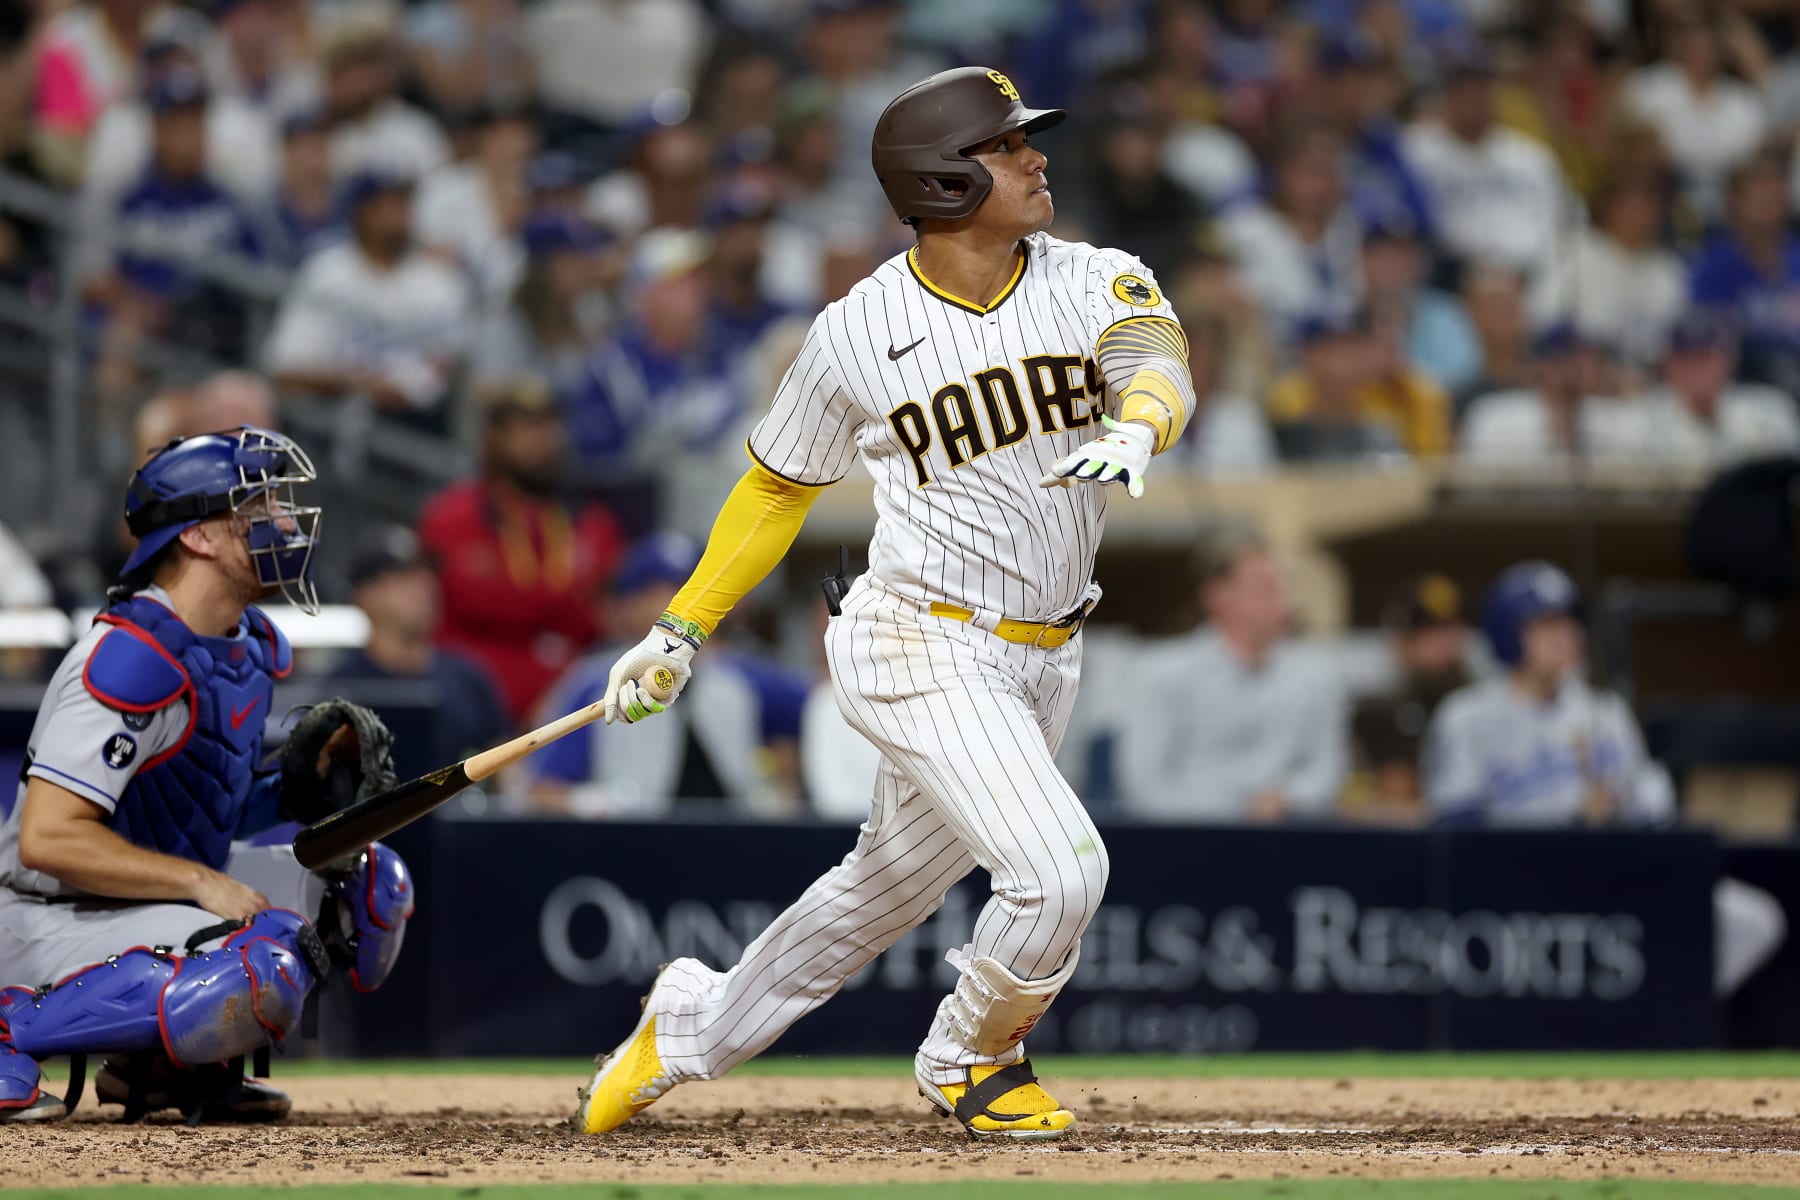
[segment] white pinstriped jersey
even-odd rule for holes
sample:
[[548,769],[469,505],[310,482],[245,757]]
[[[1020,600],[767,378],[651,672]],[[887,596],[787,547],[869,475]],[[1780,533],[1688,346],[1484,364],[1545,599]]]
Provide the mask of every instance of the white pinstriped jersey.
[[868,559],[876,577],[903,595],[1026,620],[1051,620],[1077,607],[1088,584],[1103,525],[1107,488],[1096,485],[1042,488],[1037,483],[1054,461],[1101,434],[1099,412],[1117,417],[1117,402],[1093,365],[1100,334],[1124,318],[1173,315],[1152,274],[1133,255],[1038,234],[1025,239],[1020,273],[986,309],[944,293],[923,277],[910,251],[885,263],[817,317],[769,412],[749,436],[750,451],[764,467],[795,482],[821,486],[843,477],[859,450],[875,478],[878,520]]

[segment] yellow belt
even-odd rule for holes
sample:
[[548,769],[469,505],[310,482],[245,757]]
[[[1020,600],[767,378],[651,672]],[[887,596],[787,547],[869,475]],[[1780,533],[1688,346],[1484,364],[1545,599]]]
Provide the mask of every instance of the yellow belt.
[[[1029,622],[1002,617],[991,632],[1011,643],[1046,648],[1057,648],[1066,644],[1081,627],[1087,613],[1083,611],[1055,623]],[[971,621],[975,614],[969,609],[933,601],[929,608],[930,615],[965,622]]]

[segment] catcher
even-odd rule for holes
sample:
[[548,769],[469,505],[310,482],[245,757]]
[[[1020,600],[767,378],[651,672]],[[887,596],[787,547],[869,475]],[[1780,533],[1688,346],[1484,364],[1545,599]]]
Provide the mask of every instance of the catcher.
[[287,1096],[224,1065],[290,1033],[308,995],[334,968],[347,969],[358,990],[378,988],[394,964],[414,902],[406,864],[379,844],[316,875],[297,866],[283,821],[307,822],[393,784],[389,733],[372,713],[342,700],[315,706],[297,721],[277,769],[264,769],[263,733],[276,681],[293,666],[289,642],[253,603],[279,593],[308,614],[318,611],[311,573],[320,509],[295,505],[294,488],[316,477],[307,456],[283,434],[248,427],[173,442],[150,458],[129,483],[124,510],[137,545],[106,608],[56,669],[33,727],[15,804],[0,828],[0,1122],[64,1117],[65,1103],[39,1088],[39,1058],[60,1054],[107,1054],[94,1082],[100,1102],[125,1105],[127,1119],[172,1106],[192,1120],[277,1120],[290,1110]]

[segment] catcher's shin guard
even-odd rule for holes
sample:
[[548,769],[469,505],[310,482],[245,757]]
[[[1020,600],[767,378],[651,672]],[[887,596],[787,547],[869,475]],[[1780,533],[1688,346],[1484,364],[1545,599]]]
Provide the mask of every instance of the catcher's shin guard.
[[378,841],[371,844],[346,875],[333,883],[327,894],[327,910],[320,924],[329,930],[327,939],[334,957],[350,968],[352,985],[360,992],[373,992],[387,979],[401,950],[406,926],[415,911],[415,896],[410,871],[401,856]]
[[259,912],[215,950],[178,957],[138,946],[83,969],[11,1009],[10,1034],[17,1048],[34,1057],[93,1051],[162,1051],[177,1066],[222,1062],[281,1039],[298,1023],[305,997],[329,970],[324,947],[309,923],[295,912],[270,909]]

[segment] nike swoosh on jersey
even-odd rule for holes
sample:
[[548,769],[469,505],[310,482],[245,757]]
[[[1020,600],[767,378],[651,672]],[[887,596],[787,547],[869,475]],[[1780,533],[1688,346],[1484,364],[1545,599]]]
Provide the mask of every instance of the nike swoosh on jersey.
[[900,349],[895,349],[891,344],[887,351],[887,355],[890,361],[897,361],[926,341],[926,337],[922,337],[916,341]]
[[260,697],[251,699],[253,700],[241,710],[234,709],[231,714],[231,724],[234,731],[240,728],[244,721],[260,701]]

